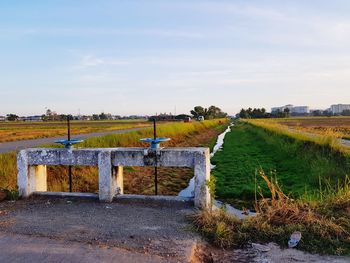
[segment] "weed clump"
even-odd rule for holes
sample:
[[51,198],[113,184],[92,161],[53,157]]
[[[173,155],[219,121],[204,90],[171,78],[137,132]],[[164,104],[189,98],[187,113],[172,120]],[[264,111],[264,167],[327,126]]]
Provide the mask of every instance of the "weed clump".
[[249,242],[275,242],[284,247],[286,247],[290,235],[295,231],[300,231],[303,236],[297,248],[314,253],[342,255],[350,254],[350,192],[348,191],[350,184],[348,179],[344,186],[331,196],[319,203],[309,203],[304,200],[294,200],[283,193],[277,182],[268,178],[261,170],[260,175],[266,183],[271,193],[271,198],[265,198],[263,197],[256,201],[255,208],[258,215],[241,220],[231,215],[228,215],[223,209],[214,211],[204,211],[200,212],[193,217],[193,221],[198,231],[202,233],[211,241],[218,246],[223,247],[241,247],[245,245]]

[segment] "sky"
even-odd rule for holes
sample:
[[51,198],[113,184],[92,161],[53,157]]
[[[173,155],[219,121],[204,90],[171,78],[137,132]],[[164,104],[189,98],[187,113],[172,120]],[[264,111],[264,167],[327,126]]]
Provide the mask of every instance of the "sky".
[[281,106],[286,104],[307,105],[313,108],[328,108],[331,104],[350,103],[350,0],[253,1],[247,0],[236,1],[164,0],[92,1],[86,0],[14,1],[0,1],[0,115],[15,113],[19,115],[43,114],[47,108],[65,114],[87,114],[104,112],[121,115],[168,113],[187,113],[196,105],[208,106],[215,105],[232,115],[244,107],[264,107],[269,110],[273,106]]

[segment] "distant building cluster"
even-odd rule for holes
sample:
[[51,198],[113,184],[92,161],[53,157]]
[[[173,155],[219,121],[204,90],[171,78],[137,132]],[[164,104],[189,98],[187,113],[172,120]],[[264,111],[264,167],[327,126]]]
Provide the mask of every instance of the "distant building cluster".
[[294,106],[290,104],[287,105],[279,107],[274,107],[271,109],[271,113],[281,112],[285,112],[287,108],[288,110],[288,112],[292,114],[301,115],[305,114],[305,115],[310,113],[310,110],[308,106]]
[[331,105],[330,110],[333,114],[337,114],[335,115],[341,114],[345,111],[350,111],[350,104],[334,104],[336,105]]
[[310,115],[349,115],[350,111],[350,104],[335,104],[330,106],[330,108],[324,109],[311,109],[307,106],[296,106],[289,104],[284,106],[278,107],[272,107],[271,109],[271,113],[286,112],[286,111],[292,115],[296,116],[301,115],[305,115],[303,116]]

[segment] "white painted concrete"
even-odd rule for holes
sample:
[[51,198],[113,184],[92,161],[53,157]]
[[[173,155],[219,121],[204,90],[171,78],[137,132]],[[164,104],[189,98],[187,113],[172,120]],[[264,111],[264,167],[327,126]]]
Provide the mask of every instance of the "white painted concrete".
[[163,148],[155,150],[151,150],[148,148],[123,148],[79,149],[45,148],[38,148],[36,149],[28,149],[20,151],[17,156],[18,170],[18,186],[20,196],[24,198],[28,197],[35,192],[43,192],[47,191],[47,184],[46,165],[81,165],[98,166],[99,172],[99,197],[100,201],[111,202],[117,194],[121,195],[124,193],[123,184],[123,166],[148,166],[171,167],[189,167],[194,169],[194,203],[197,208],[209,208],[211,204],[211,199],[207,183],[210,179],[210,154],[208,148]]

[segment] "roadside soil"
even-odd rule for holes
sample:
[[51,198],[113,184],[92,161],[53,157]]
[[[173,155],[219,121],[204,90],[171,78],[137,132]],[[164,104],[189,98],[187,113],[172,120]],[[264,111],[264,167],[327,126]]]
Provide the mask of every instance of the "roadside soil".
[[341,263],[350,262],[350,258],[331,257],[308,254],[294,249],[281,249],[274,244],[262,245],[253,244],[242,249],[226,250],[216,248],[203,241],[200,236],[193,232],[187,216],[195,212],[192,205],[186,202],[144,201],[135,202],[131,200],[124,201],[118,200],[111,203],[102,203],[91,199],[34,197],[26,200],[0,202],[0,262],[117,262],[121,263],[142,262],[189,262],[193,263],[206,262],[220,263],[233,262],[322,262]]
[[89,245],[111,247],[117,247],[137,253],[154,255],[163,258],[168,258],[175,262],[180,262],[190,254],[193,245],[199,237],[190,231],[190,226],[185,216],[193,212],[193,207],[186,203],[135,203],[137,204],[115,202],[106,204],[93,200],[86,200],[70,198],[52,198],[34,197],[28,200],[22,200],[14,202],[0,202],[0,233],[44,237],[56,240],[63,240],[69,242],[77,242]]

